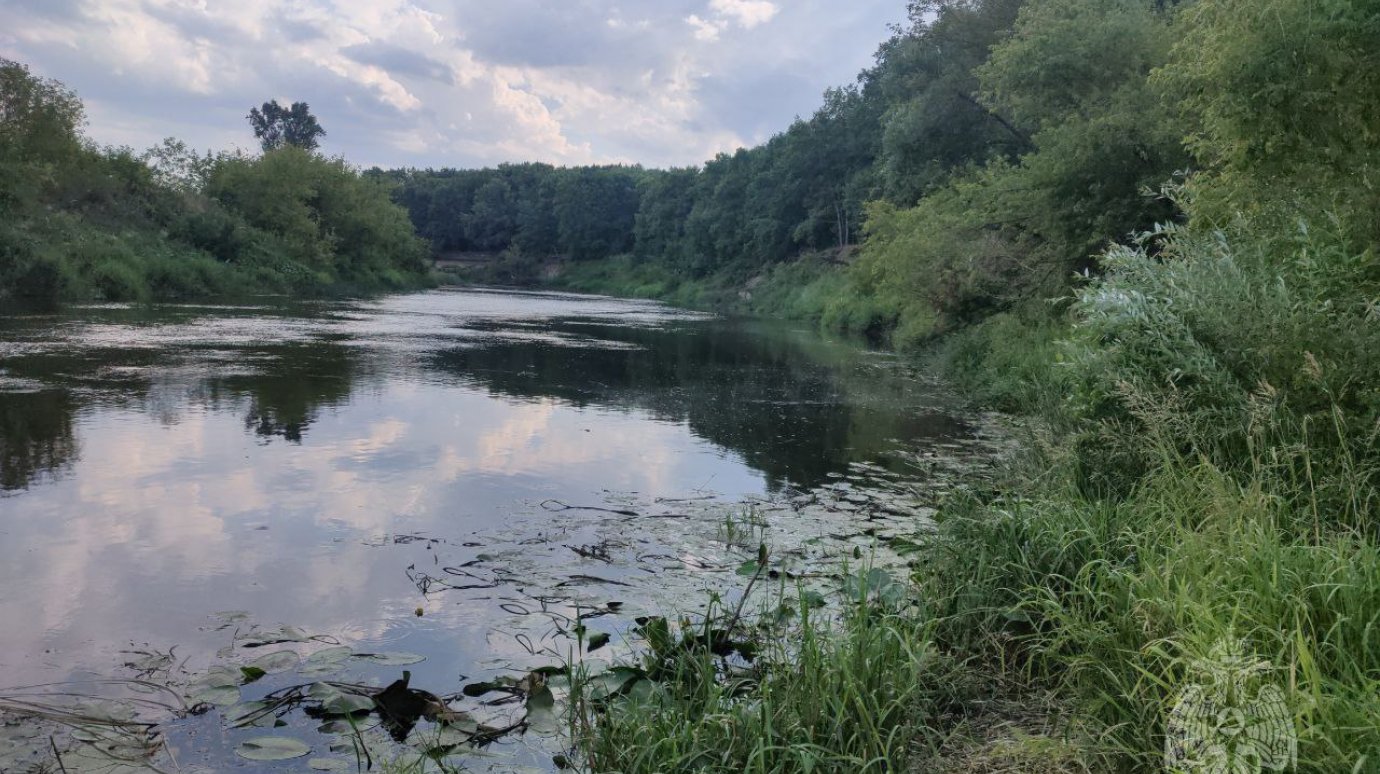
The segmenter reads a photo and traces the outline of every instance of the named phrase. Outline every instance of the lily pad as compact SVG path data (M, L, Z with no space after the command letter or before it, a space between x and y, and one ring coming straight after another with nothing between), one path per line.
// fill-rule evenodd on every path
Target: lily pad
M317 771L347 771L354 767L351 762L338 758L312 758L307 763L308 767Z
M372 710L374 706L374 700L370 697L342 690L328 683L319 682L312 685L308 692L309 696L320 701L323 710L327 715L336 716L349 716Z
M301 659L294 651L278 651L261 656L250 663L249 667L261 670L267 674L276 674L288 671L296 667Z
M350 648L345 646L337 646L318 651L307 657L306 662L308 666L336 664L354 655L354 651Z
M221 685L205 687L190 696L191 704L210 704L223 707L232 706L239 703L241 698L240 689L237 685Z
M309 746L299 740L286 737L259 737L242 742L235 750L237 755L248 760L261 761L278 761L294 759L308 755L311 751Z

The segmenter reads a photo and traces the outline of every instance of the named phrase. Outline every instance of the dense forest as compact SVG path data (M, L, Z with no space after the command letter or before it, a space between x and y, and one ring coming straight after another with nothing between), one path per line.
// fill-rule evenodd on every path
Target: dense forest
M758 147L719 157L696 169L504 167L480 172L400 171L397 195L426 237L442 250L502 251L504 278L552 278L564 285L819 320L827 327L867 332L929 357L972 399L1035 416L1024 455L999 482L946 503L919 552L920 616L858 616L844 638L755 690L752 713L710 691L685 705L647 707L603 720L593 743L609 769L670 768L710 755L730 769L799 770L802 749L845 769L848 762L915 759L868 718L916 718L885 703L896 672L918 671L920 716L980 695L1001 697L1016 682L1017 728L1033 694L1062 738L965 751L982 771L1152 771L1287 770L1380 771L1380 654L1373 642L1380 602L1380 140L1380 2L1364 0L951 0L919 3L854 85L828 92L822 109ZM1294 729L1297 748L1241 737L1237 747L1180 749L1185 681L1224 679L1244 690L1273 691L1270 706L1236 695L1242 719ZM840 706L821 723L816 708L850 695L869 711ZM581 220L597 211L601 232Z
M559 255L577 262L622 255L626 271L660 274L659 292L710 278L733 290L773 267L807 256L836 258L864 239L871 243L850 278L853 292L807 311L845 327L876 332L900 327L908 340L963 324L1024 299L1055 295L1067 288L1074 271L1096 268L1095 251L1176 214L1172 201L1147 194L1193 163L1178 117L1162 106L1162 91L1148 76L1169 57L1178 5L1164 2L1038 3L1023 11L1018 0L914 3L909 23L878 49L876 63L852 85L827 91L822 108L758 147L721 155L697 169L647 170L635 167L556 168L529 164L486 170L396 171L398 201L407 207L420 233L442 251L499 252L542 259ZM923 246L907 242L906 235L922 235Z
M0 301L12 299L41 304L88 299L117 301L192 298L221 294L285 293L302 294L417 286L426 280L426 248L382 182L364 177L342 160L316 154L314 135L297 142L280 142L276 135L265 139L263 154L229 153L200 155L172 138L141 155L128 148L100 148L83 136L84 108L78 97L58 82L37 77L22 64L0 59Z

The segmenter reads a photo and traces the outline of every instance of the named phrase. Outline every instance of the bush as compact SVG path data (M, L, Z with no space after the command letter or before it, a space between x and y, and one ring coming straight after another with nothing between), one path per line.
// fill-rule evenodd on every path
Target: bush
M141 272L125 262L118 259L109 258L100 260L88 272L89 281L102 298L109 301L132 301L142 299L149 289Z
M994 316L946 337L935 349L935 359L940 369L965 397L979 404L1013 412L1039 414L1047 417L1060 413L1068 384L1066 370L1060 365L1061 341L1070 333L1067 324L1053 317L1048 309L1023 308Z
M1380 291L1371 254L1350 254L1339 236L1302 227L1282 254L1279 239L1255 240L1249 232L1202 232L1175 228L1145 239L1140 247L1116 249L1106 257L1107 275L1081 292L1075 312L1075 345L1070 351L1079 410L1126 454L1142 457L1144 467L1154 467L1157 445L1172 448L1188 459L1203 458L1228 471L1251 474L1255 465L1268 464L1292 492L1307 492L1332 519L1360 519L1369 508L1371 481L1364 472L1380 458L1375 429L1380 417L1380 331L1374 324L1372 305Z

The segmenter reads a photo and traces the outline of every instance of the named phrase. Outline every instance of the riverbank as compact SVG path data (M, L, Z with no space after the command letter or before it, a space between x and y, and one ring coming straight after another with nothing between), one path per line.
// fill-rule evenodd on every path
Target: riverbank
M1024 451L998 479L944 500L932 531L918 530L909 595L919 606L896 611L863 599L860 611L802 653L787 657L784 642L763 634L782 657L748 684L696 686L685 699L655 703L588 722L587 749L627 770L659 770L697 759L706 770L792 771L831 760L856 768L970 771L1159 771L1168 763L1196 772L1183 756L1253 755L1307 772L1380 771L1380 657L1368 643L1380 609L1380 549L1375 530L1377 458L1372 381L1366 353L1374 324L1343 278L1364 265L1347 260L1345 240L1242 226L1229 234L1171 231L1149 249L1112 251L1105 259L1107 272L1049 314L1015 308L939 338L921 353L974 400L1025 416ZM726 281L709 294L702 284L661 285L618 260L585 266L569 279L583 289L618 292L630 275L644 281L632 290L696 305L712 298L749 311L754 300L774 298L766 280L735 300ZM1210 702L1232 706L1259 735L1245 747L1205 715ZM870 692L873 665L917 688L913 693ZM1280 264L1279 253L1331 256L1326 263ZM796 289L836 281L824 272ZM762 739L742 749L728 739Z

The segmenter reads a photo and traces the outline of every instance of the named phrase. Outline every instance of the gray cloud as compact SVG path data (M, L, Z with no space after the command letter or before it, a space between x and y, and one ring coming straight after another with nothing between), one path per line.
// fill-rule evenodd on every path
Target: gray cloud
M449 66L416 52L385 42L370 42L344 47L341 51L344 55L361 64L377 66L393 74L430 79L453 85L455 81L454 73Z
M178 0L0 0L8 24L0 25L0 53L70 85L89 102L90 134L99 141L145 147L171 134L202 148L253 144L244 116L250 107L272 98L308 101L329 132L324 148L363 165L470 166L529 159L569 164L624 160L655 166L697 164L717 152L760 141L818 107L823 89L851 81L905 10L901 0L677 0L635 4L610 0L253 0L197 6ZM712 24L714 35L704 35L689 17Z

